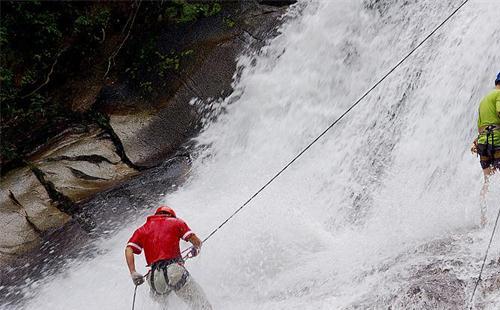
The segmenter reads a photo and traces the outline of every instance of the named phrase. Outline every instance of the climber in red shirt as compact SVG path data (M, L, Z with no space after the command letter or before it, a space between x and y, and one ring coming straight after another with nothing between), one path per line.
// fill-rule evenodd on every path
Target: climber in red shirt
M189 242L193 245L187 257L195 257L200 253L202 242L183 220L176 217L175 211L166 205L162 205L156 210L155 215L148 217L146 223L135 231L126 246L125 255L130 274L135 285L143 284L145 277L151 289L151 295L159 302L164 303L167 296L173 291L193 309L212 309L203 291L185 268L179 245L181 239ZM134 254L139 254L144 251L147 263L152 268L146 277L136 271L135 266Z

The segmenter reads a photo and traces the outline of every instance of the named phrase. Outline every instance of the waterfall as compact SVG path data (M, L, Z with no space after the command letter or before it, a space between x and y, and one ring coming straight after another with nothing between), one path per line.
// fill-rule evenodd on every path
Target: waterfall
M482 183L482 172L477 158L470 154L469 147L476 133L477 108L480 100L493 86L494 77L500 69L500 25L498 17L498 1L477 1L469 3L340 122L204 245L201 256L188 262L187 267L202 286L216 309L442 309L465 308L477 276L500 200L500 176L493 177L488 199L490 224L479 230L479 193ZM241 55L233 94L216 102L218 117L207 123L196 140L198 151L189 180L165 199L200 237L206 236L287 163L456 8L462 2L455 0L352 0L301 1L291 7L277 37L271 40L261 50ZM133 287L124 263L123 249L131 233L142 223L142 219L125 225L112 237L98 242L99 255L89 260L68 262L60 274L25 285L30 298L21 306L30 309L126 309L131 306ZM500 231L493 242L483 280L475 304L485 309L498 309L500 302L498 284L494 284L499 271ZM142 285L138 290L136 309L161 309L148 298L148 288ZM174 295L169 302L174 309L185 309ZM140 272L146 272L144 260L138 262Z

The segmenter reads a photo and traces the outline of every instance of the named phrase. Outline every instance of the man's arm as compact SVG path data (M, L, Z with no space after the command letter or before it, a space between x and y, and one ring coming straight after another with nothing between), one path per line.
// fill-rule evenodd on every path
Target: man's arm
M197 235L193 233L193 234L188 237L187 240L188 241L196 248L201 250L202 242L198 237Z
M125 255L128 268L130 273L136 272L135 266L135 262L134 255L132 248L129 246L128 245L125 249Z
M202 241L198 238L196 234L192 233L187 239L193 246L191 250L188 254L188 257L193 257L197 256L200 252L201 251Z
M144 282L144 278L140 273L136 272L134 254L132 248L128 245L125 249L125 255L128 268L129 269L132 280L135 285L140 285Z
M499 119L500 117L500 95L497 95L496 104L496 109Z

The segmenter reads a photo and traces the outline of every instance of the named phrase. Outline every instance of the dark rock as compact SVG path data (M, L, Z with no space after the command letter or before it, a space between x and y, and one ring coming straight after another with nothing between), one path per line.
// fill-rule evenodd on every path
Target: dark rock
M244 8L240 7L233 8L230 15L237 20L232 27L226 26L217 18L207 18L192 25L165 30L160 37L159 46L167 51L172 49L180 51L188 49L195 51L195 59L178 75L170 76L166 93L153 102L147 102L138 98L119 101L120 95L127 92L125 86L117 83L112 87L107 87L102 97L107 99L100 103L100 108L108 114L110 125L119 138L128 157L134 165L150 167L155 166L174 152L181 144L194 135L200 123L201 116L193 105L189 104L194 98L200 102L209 102L214 99L227 97L232 91L231 85L236 69L236 57L249 45L256 47L262 46L264 39L271 35L279 23L278 17L283 14L285 10L253 4L245 4ZM169 96L169 90L176 88L173 96Z
M280 7L287 6L291 5L297 2L296 0L257 0L259 4L267 5L272 6Z

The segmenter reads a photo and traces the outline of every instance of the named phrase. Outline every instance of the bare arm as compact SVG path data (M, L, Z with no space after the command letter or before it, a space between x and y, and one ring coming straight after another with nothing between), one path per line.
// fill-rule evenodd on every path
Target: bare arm
M133 250L128 245L125 249L125 255L128 268L133 282L136 286L140 285L145 282L144 281L144 276L138 273L135 268L135 262Z
M196 234L193 234L186 240L189 241L195 248L200 249L202 245L202 241L200 240Z
M128 268L130 272L131 273L136 272L135 266L135 262L133 250L128 246L125 249L125 256Z

